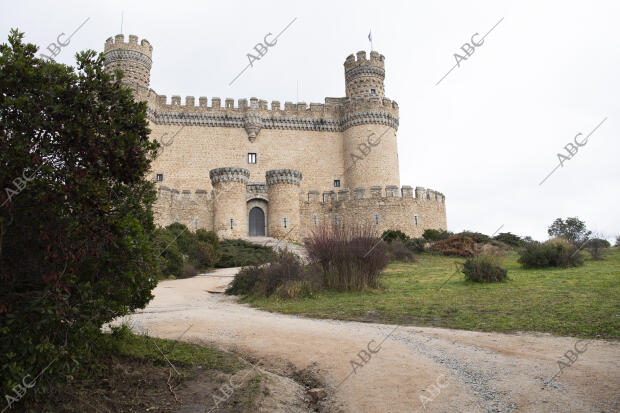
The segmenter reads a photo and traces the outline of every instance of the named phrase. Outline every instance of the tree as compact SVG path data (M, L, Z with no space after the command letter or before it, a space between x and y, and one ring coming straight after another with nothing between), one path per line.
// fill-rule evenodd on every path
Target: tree
M560 237L565 239L574 244L580 244L586 241L592 232L587 230L585 222L581 221L576 217L568 217L565 221L558 217L548 229L548 233L550 237Z
M104 70L103 56L91 50L76 55L77 68L37 58L35 45L22 43L23 34L12 29L7 43L0 45L0 222L0 389L4 395L28 374L32 377L49 365L33 391L40 391L54 377L74 370L88 357L91 340L97 337L103 324L146 305L156 282L152 276L157 270L159 252L152 246L154 187L145 177L159 145L149 140L145 103L134 101L130 90L122 86L119 79L115 81Z
M518 236L509 232L505 232L507 233L501 233L495 236L494 239L504 243L511 246L518 247L522 246L525 244L524 240L523 240Z
M620 246L620 236L619 234L616 238L615 246Z

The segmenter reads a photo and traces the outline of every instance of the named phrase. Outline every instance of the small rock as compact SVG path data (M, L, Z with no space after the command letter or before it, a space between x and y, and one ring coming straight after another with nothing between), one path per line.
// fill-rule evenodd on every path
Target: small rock
M325 398L327 395L326 391L322 388L312 388L314 389L307 390L307 392L310 396L311 397L313 402L315 403Z

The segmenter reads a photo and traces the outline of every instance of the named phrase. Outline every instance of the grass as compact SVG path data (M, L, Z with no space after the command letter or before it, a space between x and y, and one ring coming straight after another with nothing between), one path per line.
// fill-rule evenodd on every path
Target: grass
M133 334L127 327L114 328L112 334L101 334L96 344L98 354L97 365L85 366L73 376L69 376L65 384L63 379L55 385L54 391L32 397L26 400L27 407L37 412L76 413L86 411L109 412L130 412L143 411L167 413L200 407L201 412L215 407L216 396L221 399L217 406L218 413L248 413L256 411L258 398L266 391L261 384L260 376L253 372L239 374L233 381L239 385L230 396L222 393L222 385L228 385L232 375L250 367L233 355L200 345Z
M262 298L247 298L246 301L261 309L311 317L386 323L500 332L531 331L578 337L619 339L620 333L620 248L610 248L603 262L586 258L584 266L575 268L523 269L517 262L518 254L512 253L503 261L509 278L506 282L484 284L465 281L462 273L455 274L455 263L465 259L420 253L416 263L393 262L383 272L380 289L354 293L322 291L309 298L285 301L276 297Z

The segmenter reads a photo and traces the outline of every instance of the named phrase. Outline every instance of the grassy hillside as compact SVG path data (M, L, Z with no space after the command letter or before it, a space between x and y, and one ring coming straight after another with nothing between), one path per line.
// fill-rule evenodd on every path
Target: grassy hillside
M463 262L462 258L425 254L420 255L415 263L391 263L384 272L381 289L359 293L320 292L310 299L282 300L275 297L247 300L257 307L266 310L313 317L488 331L508 332L513 331L533 331L580 337L620 338L620 248L611 248L603 261L593 261L587 256L584 267L561 269L523 269L516 261L518 257L515 252L505 258L509 280L503 283L481 284L464 281L463 273L455 273L455 262Z

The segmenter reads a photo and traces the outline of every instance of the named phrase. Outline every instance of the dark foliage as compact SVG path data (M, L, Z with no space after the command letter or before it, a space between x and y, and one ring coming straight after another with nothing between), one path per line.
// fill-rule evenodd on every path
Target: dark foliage
M426 229L423 234L423 238L427 240L428 241L437 241L446 239L453 235L452 233L444 230L440 231L435 229Z
M519 236L518 236L509 232L505 232L507 233L501 233L494 237L495 240L502 242L507 245L514 247L520 247L526 244L525 243Z
M466 260L463 266L462 272L465 274L465 279L469 281L480 282L496 282L505 280L507 277L507 271L501 265L499 258L495 256L485 255L478 255Z
M410 239L408 235L399 230L385 230L382 235L381 238L382 239L386 242L390 243L396 239L400 240L404 242Z
M89 362L91 339L97 336L103 324L145 306L152 297L158 263L158 252L152 242L154 227L151 207L155 197L154 185L145 178L159 144L149 140L145 103L134 101L131 91L105 73L103 56L91 51L78 53L76 68L35 57L36 45L22 43L23 36L13 29L7 43L0 46L0 237L0 393L13 394L10 389L27 375L34 376L50 365L29 394L48 390L57 377L64 377Z
M219 261L216 265L216 267L223 268L247 266L260 264L269 262L276 258L273 248L254 244L244 240L238 239L232 240L223 240L220 242L222 253L221 259Z
M425 251L425 247L428 242L426 239L422 238L412 238L405 242L405 245L411 250L415 252L423 252Z
M595 238L588 240L585 244L586 249L587 249L591 256L595 260L603 260L603 252L605 248L609 248L611 245L607 240L599 238Z
M527 244L525 248L520 254L518 261L525 268L563 267L574 267L583 265L583 257L574 245L566 240L557 238L544 243L534 242Z

